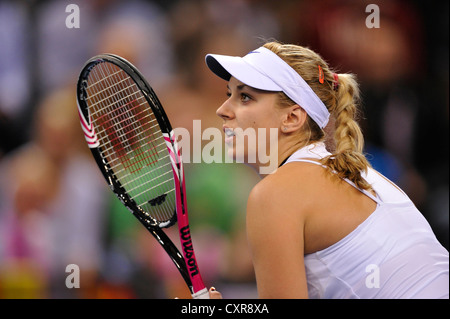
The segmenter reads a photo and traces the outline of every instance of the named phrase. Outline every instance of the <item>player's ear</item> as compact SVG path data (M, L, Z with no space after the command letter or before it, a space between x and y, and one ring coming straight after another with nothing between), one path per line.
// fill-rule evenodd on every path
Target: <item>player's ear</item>
M287 108L282 121L281 126L281 131L286 134L294 132L298 130L303 126L306 121L307 117L307 114L305 110L298 105L296 104Z

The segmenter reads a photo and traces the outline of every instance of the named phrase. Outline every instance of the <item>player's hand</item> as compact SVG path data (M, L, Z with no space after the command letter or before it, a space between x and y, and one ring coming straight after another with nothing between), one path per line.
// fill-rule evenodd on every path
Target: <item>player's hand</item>
M222 296L223 295L219 292L213 287L212 286L209 290L209 293L210 299L223 299Z

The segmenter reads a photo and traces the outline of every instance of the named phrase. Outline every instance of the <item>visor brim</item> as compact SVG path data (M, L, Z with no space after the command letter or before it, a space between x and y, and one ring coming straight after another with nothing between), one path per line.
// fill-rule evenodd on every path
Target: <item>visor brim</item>
M211 71L219 77L229 82L231 75L241 82L251 87L262 90L269 91L283 91L280 87L270 79L240 57L229 56L213 54L208 54L205 59L208 67Z

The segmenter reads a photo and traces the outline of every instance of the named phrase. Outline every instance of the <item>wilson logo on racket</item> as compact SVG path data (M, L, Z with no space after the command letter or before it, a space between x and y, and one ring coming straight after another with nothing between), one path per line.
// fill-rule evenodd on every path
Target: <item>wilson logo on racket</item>
M96 134L91 119L90 121L90 116L88 113L89 121L87 121L80 108L79 104L77 103L78 110L81 126L85 136L85 138L88 144L89 148L97 148L99 145L99 141Z
M196 261L195 257L192 243L191 238L189 226L186 226L182 228L181 227L180 232L183 249L185 253L186 263L187 266L190 273L192 277L199 274L199 270Z

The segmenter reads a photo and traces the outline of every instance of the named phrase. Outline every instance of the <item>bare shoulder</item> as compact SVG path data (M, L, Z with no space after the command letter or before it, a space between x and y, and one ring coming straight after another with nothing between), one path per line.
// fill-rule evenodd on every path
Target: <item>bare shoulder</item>
M248 202L250 206L270 208L271 207L282 208L289 213L293 206L297 212L300 212L308 206L311 202L315 201L315 192L319 192L322 185L321 180L327 178L326 170L319 166L309 163L299 163L290 163L283 166L274 173L265 177L251 191Z
M247 232L250 240L263 236L265 232L269 231L272 233L280 231L280 237L289 232L300 234L299 230L304 230L313 215L318 215L317 211L326 211L323 206L329 205L329 200L322 200L324 192L328 194L333 193L330 189L331 181L336 177L321 166L310 163L300 162L295 162L284 165L274 173L266 177L257 184L252 190L249 196L247 204Z
M253 225L254 219L261 223L262 216L270 224L276 223L280 221L300 227L304 221L305 215L317 197L313 195L316 187L312 185L313 181L317 180L317 175L323 173L323 169L316 170L316 165L305 163L291 163L280 168L274 173L265 177L253 188L249 196L247 206L247 221L249 226Z

